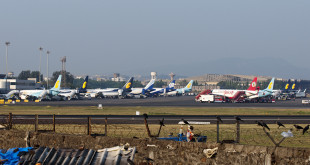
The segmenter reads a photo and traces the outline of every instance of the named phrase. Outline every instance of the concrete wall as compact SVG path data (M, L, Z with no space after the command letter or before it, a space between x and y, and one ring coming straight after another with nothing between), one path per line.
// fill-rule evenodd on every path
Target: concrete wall
M149 157L155 160L154 164L171 164L175 165L196 164L270 164L310 164L310 149L294 148L254 146L227 144L205 143L190 143L182 142L162 141L151 139L116 138L108 137L93 137L82 135L79 136L75 135L66 135L47 133L30 133L30 142L31 146L43 146L59 148L77 148L82 147L96 149L101 149L107 147L111 147L128 143L132 146L137 147L137 153L134 160L136 164L144 164L147 162L142 158ZM0 130L0 148L25 147L26 143L25 138L27 132ZM215 147L220 147L217 154L214 158L208 159L203 153L203 149L212 148Z

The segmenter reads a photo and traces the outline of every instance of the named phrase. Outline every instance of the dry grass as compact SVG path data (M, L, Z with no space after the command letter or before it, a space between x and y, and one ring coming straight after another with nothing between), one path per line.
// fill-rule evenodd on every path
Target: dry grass
M241 132L240 135L240 143L249 145L274 146L271 140L267 137L265 133L261 127L255 125L245 124L241 124L240 127ZM130 125L117 124L113 125L108 125L107 132L108 137L126 137L130 138L134 137L143 138L147 138L148 136L146 130L145 125L141 124L140 125L132 124ZM294 128L293 131L294 137L288 138L285 139L281 146L291 147L295 147L310 148L310 132L303 135L301 131L296 131ZM216 125L194 125L194 133L207 136L207 142L216 142ZM60 125L56 124L56 133L75 134L87 134L87 125ZM236 125L232 124L220 124L220 140L236 140ZM286 128L282 128L278 129L276 125L269 125L270 129L269 134L274 138L277 143L282 139L281 133L288 130L289 128L293 128L293 125L286 125ZM175 136L177 136L180 130L180 125L167 125L162 128L159 137L168 137L171 133ZM92 134L105 134L105 125L97 125L93 124L91 130L92 128ZM34 125L14 125L13 129L19 130L23 130L34 131ZM157 135L159 129L159 125L155 125L151 124L149 127L152 135ZM51 130L53 129L51 124L39 124L39 130ZM186 126L183 126L183 133L186 133Z
M15 106L5 105L0 107L0 114L6 114L10 113L22 115L30 115L37 114L42 115L46 114L67 115L135 115L138 110L141 114L146 113L150 115L310 115L310 109L293 109L271 108L231 108L209 107L144 107L140 106L134 107L114 107L116 106L108 107L103 107L103 109L99 109L95 106L87 106L83 107L79 106L76 107L72 106L67 107L47 106Z
M6 114L10 113L23 115L27 114L31 115L36 114L77 115L135 115L136 111L140 111L140 113L147 113L150 115L310 115L310 109L291 109L269 108L230 108L188 107L109 107L105 107L102 109L98 109L94 106L86 107L53 107L47 106L43 107L33 106L0 106L0 114ZM254 125L241 124L241 134L240 143L254 145L273 146L273 144L263 131L261 127ZM138 137L143 138L147 137L145 126L143 124L139 125L124 125L118 124L116 125L108 125L108 136L117 137ZM310 141L309 132L304 135L299 131L294 131L294 137L285 139L281 146L294 147L310 147ZM87 129L86 125L56 125L56 133L79 134L87 134ZM196 125L194 130L196 134L206 135L209 142L216 142L216 125ZM236 131L235 125L232 124L228 125L222 124L220 127L220 140L230 140L235 139ZM270 125L271 129L270 134L274 137L276 142L280 141L282 139L281 132L286 131L290 128L292 128L292 125L285 125L288 127L277 129L276 125ZM171 132L175 136L179 133L180 125L168 125L163 127L160 136L163 137L167 137ZM98 134L104 134L104 125L92 125L92 132ZM13 125L13 129L22 130L34 130L34 125ZM38 129L47 130L52 130L52 124L41 124ZM159 125L150 125L150 128L153 135L157 134ZM183 131L187 131L185 127Z

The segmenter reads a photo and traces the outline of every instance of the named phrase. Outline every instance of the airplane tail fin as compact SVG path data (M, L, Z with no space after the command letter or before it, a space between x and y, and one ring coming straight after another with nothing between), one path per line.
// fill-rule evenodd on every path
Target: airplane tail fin
M192 89L193 81L192 79L186 86L185 89Z
M173 89L175 85L175 80L172 80L168 86L167 88Z
M253 81L252 82L247 90L255 91L256 90L257 82L257 77L254 77Z
M61 81L62 75L59 75L58 79L56 81L54 86L51 90L55 91L59 91L60 89Z
M132 76L122 88L124 90L131 90L133 82L133 78L134 79Z
M155 79L151 79L149 83L143 88L146 90L151 90L153 88L155 81Z
M284 87L283 90L286 91L288 90L291 83L290 78Z
M79 89L79 93L86 93L87 89L88 80L88 76L87 75L82 85Z
M265 90L270 91L272 91L274 86L274 78L272 78L268 86Z
M296 89L296 79L292 85L291 89L294 90Z

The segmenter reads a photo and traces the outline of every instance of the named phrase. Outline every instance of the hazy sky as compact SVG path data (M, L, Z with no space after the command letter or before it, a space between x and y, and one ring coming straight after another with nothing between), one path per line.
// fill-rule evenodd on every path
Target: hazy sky
M310 49L310 0L304 0L293 1L289 0L262 0L258 1L248 0L196 0L192 1L186 0L126 0L122 1L114 0L107 1L101 0L84 1L80 0L54 0L50 1L34 0L21 1L13 0L3 0L0 5L0 72L5 73L5 41L10 41L9 54L9 69L17 74L22 70L39 70L39 46L44 47L44 54L42 60L42 72L46 74L46 51L50 50L50 73L61 68L60 58L67 55L67 70L76 75L83 74L96 74L105 75L117 72L128 75L147 74L151 71L156 71L163 75L173 72L179 75L185 75L189 76L199 74L191 67L213 61L219 61L228 57L254 59L264 67L264 61L268 61L268 58L287 61L292 66L305 68L305 72L309 73ZM234 67L225 68L226 64L222 64L220 73L226 74L225 69L234 74ZM298 76L299 77L310 79L310 76ZM261 75L259 68L257 68L257 75ZM210 73L207 68L205 73Z

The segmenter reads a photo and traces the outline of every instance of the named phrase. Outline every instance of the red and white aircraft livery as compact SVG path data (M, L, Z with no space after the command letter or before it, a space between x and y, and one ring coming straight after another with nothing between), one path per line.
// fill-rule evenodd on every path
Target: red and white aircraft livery
M239 98L241 96L245 96L247 97L258 94L258 89L256 88L257 82L257 77L255 77L247 90L243 90L229 89L216 89L212 90L212 94L215 95L225 96L231 100L235 100Z

